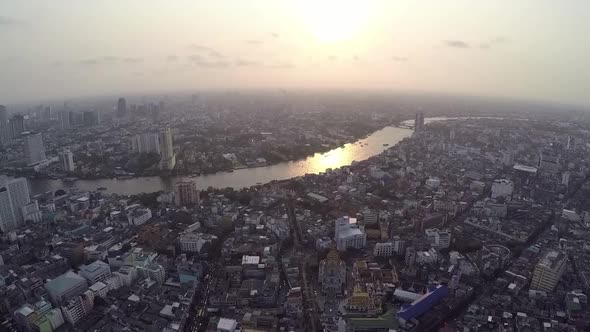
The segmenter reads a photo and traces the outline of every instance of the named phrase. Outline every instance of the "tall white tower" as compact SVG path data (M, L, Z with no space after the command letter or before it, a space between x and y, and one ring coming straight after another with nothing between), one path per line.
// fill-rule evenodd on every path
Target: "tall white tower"
M26 178L17 178L13 179L4 177L5 178L0 178L0 210L8 209L5 211L1 211L0 213L2 220L0 223L8 222L10 225L10 220L14 221L15 228L23 224L24 218L22 211L22 208L31 202L30 200L28 184ZM12 214L12 219L8 216Z

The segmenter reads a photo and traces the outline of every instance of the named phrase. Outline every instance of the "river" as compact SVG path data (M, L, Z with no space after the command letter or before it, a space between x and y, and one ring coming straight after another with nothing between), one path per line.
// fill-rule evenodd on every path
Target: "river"
M196 181L198 189L205 189L209 187L222 188L228 187L239 188L247 187L260 183L265 183L275 180L283 180L300 176L307 174L324 172L328 168L337 168L349 165L354 161L362 161L380 153L412 134L413 130L395 127L385 127L360 140L329 151L324 153L318 153L304 159L276 164L263 167L240 169L233 172L223 172L195 177L182 176L164 177L155 176L151 177L140 177L128 179L109 179L79 180L73 183L63 182L62 180L36 179L29 180L32 194L37 194L60 189L74 187L84 191L93 191L100 187L106 188L105 192L128 195L146 192L153 192L162 190L172 191L175 183L182 181Z

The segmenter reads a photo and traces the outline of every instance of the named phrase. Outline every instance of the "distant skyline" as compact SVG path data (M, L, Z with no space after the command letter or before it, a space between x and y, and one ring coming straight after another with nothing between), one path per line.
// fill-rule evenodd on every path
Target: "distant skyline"
M590 105L590 49L587 45L585 32L590 30L590 18L587 1L578 0L564 1L534 0L508 1L440 1L337 0L167 1L124 0L87 1L57 0L44 2L21 0L0 2L0 105L101 95L116 95L209 89L343 89L409 91L464 95L494 96Z

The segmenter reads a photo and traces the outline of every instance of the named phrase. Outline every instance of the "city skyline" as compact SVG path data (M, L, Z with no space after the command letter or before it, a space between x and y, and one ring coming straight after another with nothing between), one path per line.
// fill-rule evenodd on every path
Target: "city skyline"
M55 100L86 96L183 91L195 89L334 89L429 92L447 94L495 96L532 100L542 100L589 105L590 99L584 91L590 80L584 71L590 58L581 33L588 27L582 0L557 3L548 1L490 2L473 4L465 1L448 2L330 1L272 1L196 3L179 1L172 4L137 1L109 1L90 3L59 1L48 4L21 1L0 3L0 36L5 42L0 62L5 70L0 81L0 100L6 105L41 100Z

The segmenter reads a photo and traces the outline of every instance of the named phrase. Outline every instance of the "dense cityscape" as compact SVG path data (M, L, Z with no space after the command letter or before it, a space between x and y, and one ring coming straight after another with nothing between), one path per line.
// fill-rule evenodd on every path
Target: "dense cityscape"
M0 195L0 311L3 329L10 331L542 331L581 331L590 328L590 313L586 294L590 288L590 165L586 114L511 112L443 111L423 113L404 107L356 105L335 113L343 105L318 99L314 104L260 102L259 106L231 108L226 97L208 100L195 95L169 103L127 104L124 98L113 101L111 110L80 111L42 106L9 115L9 109L1 106L2 172ZM328 159L345 144L366 145L372 132L393 125L411 134L382 145L383 152L345 166L336 159L319 172L244 188L198 188L199 174L230 171L299 159L317 153ZM81 190L75 185L78 178L171 176L190 173L190 180L176 181L173 190L123 195L101 188ZM59 179L63 188L39 193L34 184L37 178ZM356 112L360 107L371 108L373 112Z

